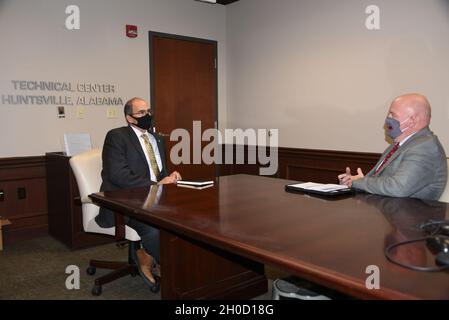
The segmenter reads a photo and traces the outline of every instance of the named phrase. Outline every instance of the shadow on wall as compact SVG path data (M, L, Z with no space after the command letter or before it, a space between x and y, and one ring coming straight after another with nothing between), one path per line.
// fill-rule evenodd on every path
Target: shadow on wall
M433 115L438 115L432 118L431 129L437 126L441 128L435 132L443 139L448 134L440 130L444 125L444 120L441 116L449 117L449 113L445 107L449 102L449 98L446 87L449 82L449 75L446 71L449 66L449 62L447 58L449 54L449 45L444 41L436 41L437 38L431 39L427 39L421 35L413 36L409 35L398 41L391 40L388 46L388 52L386 58L386 69L388 73L387 77L390 88L397 88L399 93L417 92L427 96L433 109ZM443 1L447 10L449 20L449 0L439 0Z
M446 6L446 7L448 11L447 11L449 15L449 0L440 0L441 3Z
M386 59L386 69L389 73L388 78L392 87L401 89L405 92L412 91L424 91L423 94L426 95L425 89L430 90L436 82L437 84L448 83L449 77L445 69L437 62L447 61L447 45L436 43L419 36L413 37L409 36L401 38L401 41L391 41ZM449 0L446 1L449 8Z
M439 41L435 38L429 39L420 35L401 37L400 41L394 40L390 42L386 59L386 69L389 73L388 78L392 87L401 89L405 92L414 91L422 91L421 93L428 96L432 90L440 90L444 88L443 86L449 82L449 74L445 71L448 69L441 65L441 62L449 63L447 59L449 52L449 47L446 42ZM449 13L449 0L442 0L446 5Z

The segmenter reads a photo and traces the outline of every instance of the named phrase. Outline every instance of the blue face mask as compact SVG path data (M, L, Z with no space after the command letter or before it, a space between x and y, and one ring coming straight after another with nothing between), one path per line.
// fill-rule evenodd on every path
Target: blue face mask
M404 120L401 124L398 120L390 117L387 117L385 121L385 124L387 132L386 132L389 137L394 140L402 134L403 132L400 127L402 123L403 123L409 119Z

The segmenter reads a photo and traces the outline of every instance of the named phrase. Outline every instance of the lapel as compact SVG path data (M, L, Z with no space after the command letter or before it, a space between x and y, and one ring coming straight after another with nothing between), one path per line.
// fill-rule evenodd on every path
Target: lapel
M377 174L378 175L382 173L385 168L387 168L389 164L403 152L405 144L401 146L399 146L399 147L390 157L383 166ZM388 152L393 148L395 144L392 144L390 147Z
M387 156L390 151L394 146L394 144L390 144L390 146L384 151L382 155L378 161L374 166L368 173L366 176L370 176L374 175L375 172L378 167L383 161L386 156ZM379 171L377 175L381 172L382 172L386 165L386 163L380 171ZM396 153L400 151L398 149Z
M140 155L141 159L148 169L149 170L150 170L149 166L147 162L146 157L142 148L139 140L133 129L132 129L130 125L128 125L127 130L128 134L133 146L136 150L139 155Z
M409 147L414 144L412 142L421 137L427 134L429 129L425 128L419 131L410 138L401 146L398 149L388 160L383 166L377 175L378 175L395 159L402 153L409 148ZM393 144L388 148L388 152L386 152L385 156L387 155L389 151L393 148L394 144ZM374 167L377 168L378 164ZM384 157L382 157L383 161Z

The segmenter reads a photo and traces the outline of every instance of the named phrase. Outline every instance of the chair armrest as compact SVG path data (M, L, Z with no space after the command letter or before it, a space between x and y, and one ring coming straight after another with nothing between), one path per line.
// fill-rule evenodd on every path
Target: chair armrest
M91 204L93 203L91 199L88 197L83 197L77 196L73 198L73 201L75 205L81 205L87 203L91 203Z
M73 198L73 203L77 206L81 206L82 204L81 198L78 196Z

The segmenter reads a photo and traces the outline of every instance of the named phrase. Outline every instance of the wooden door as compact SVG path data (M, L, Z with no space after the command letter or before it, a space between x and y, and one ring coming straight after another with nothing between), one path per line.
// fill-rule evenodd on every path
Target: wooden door
M213 41L150 32L150 61L151 93L151 106L154 111L154 121L155 131L165 137L166 146L167 162L169 172L176 170L180 172L184 179L208 179L216 177L216 164L207 165L201 160L201 164L193 164L193 139L193 121L201 121L201 136L206 129L215 128L217 121L217 64L216 60L217 42ZM174 165L170 155L171 148L180 141L170 141L170 134L176 128L188 130L190 138L190 162ZM201 145L201 151L209 142L199 142L200 137L198 133L196 139Z

